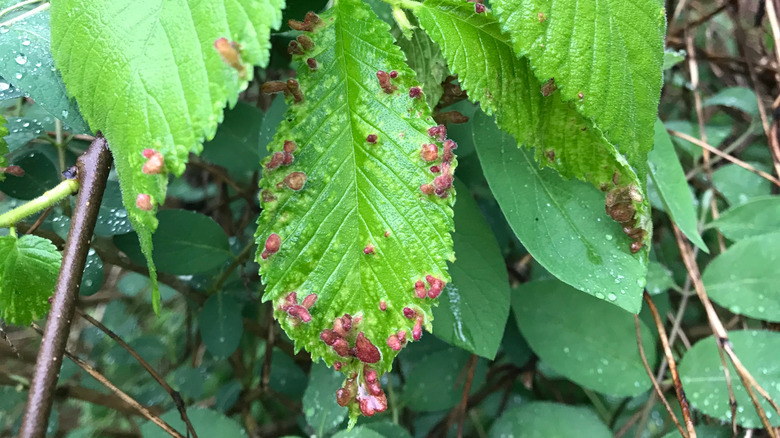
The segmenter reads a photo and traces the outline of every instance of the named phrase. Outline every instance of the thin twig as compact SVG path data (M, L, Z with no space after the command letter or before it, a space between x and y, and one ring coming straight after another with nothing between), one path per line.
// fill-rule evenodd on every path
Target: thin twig
M185 438L180 433L154 413L117 387L109 380L87 363L68 350L64 348L64 355L66 356L88 374L108 389L123 401L135 409L137 413L151 421L170 435L177 438ZM31 325L34 330L46 338L43 331L37 324L33 323ZM43 437L46 434L36 435ZM20 436L28 436L21 433Z
M182 420L186 425L189 434L194 438L199 438L188 417L185 404L179 392L173 389L154 369L150 364L146 361L128 344L119 336L99 321L88 314L77 308L76 312L83 318L103 332L116 342L135 358L142 367L155 379L172 398L180 414Z
M676 364L664 326L663 321L653 301L648 293L644 290L643 297L651 312L660 338L676 393L682 412L687 431L690 438L696 438L696 434L690 412L690 408L679 375ZM635 315L636 324L638 325L638 319Z
M730 155L724 153L718 149L706 143L687 134L673 130L667 130L672 135L690 142L721 157L739 166L764 178L776 185L780 187L780 180L773 176L749 164Z
M31 438L44 436L46 430L55 390L75 308L89 248L112 161L107 141L99 135L82 156L77 159L78 178L80 188L76 208L72 217L71 226L65 247L51 307L46 325L46 330L38 354L32 383L19 437Z
M707 315L712 332L716 337L718 347L726 352L743 384L767 432L771 438L777 438L777 435L769 422L766 413L750 387L755 386L761 395L765 397L780 415L780 408L769 395L755 380L747 369L741 363L734 352L728 334L718 316L705 290L698 267L695 260L690 246L676 224L672 223L673 230L685 265L689 275L693 281L694 287ZM724 366L724 370L729 369Z
M470 357L466 366L466 380L463 387L463 390L460 404L458 405L457 414L458 419L457 438L463 438L463 430L469 395L471 387L474 377L478 360L478 356L473 353Z
M42 213L36 221L25 233L26 234L30 234L34 233L37 228L42 224L46 217L50 214L53 209L53 206L51 206Z
M689 438L677 419L671 407L666 399L660 386L655 378L648 362L646 356L642 343L641 333L638 316L634 315L637 344L640 356L641 359L647 374L650 379L656 394L664 406L675 425L683 438ZM690 438L696 438L695 430Z

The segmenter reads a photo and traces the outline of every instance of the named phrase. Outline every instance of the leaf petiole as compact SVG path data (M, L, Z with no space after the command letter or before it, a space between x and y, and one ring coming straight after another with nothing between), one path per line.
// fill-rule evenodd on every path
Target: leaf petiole
M9 227L29 216L56 204L65 198L75 193L79 190L79 182L75 179L66 179L40 196L18 207L0 215L0 227Z

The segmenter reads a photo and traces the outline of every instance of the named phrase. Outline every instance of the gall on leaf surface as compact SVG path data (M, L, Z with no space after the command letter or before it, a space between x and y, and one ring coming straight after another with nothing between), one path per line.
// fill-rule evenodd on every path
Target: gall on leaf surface
M645 177L646 155L653 147L654 126L663 80L664 37L666 32L666 18L663 2L659 0L617 0L595 1L561 0L495 0L492 4L504 30L511 36L516 53L527 58L538 80L546 81L554 77L563 100L574 103L579 112L596 123L612 144L616 145L627 155L629 163L638 169L643 182Z
M426 289L434 287L426 277L448 284L447 261L455 261L452 243L454 188L427 195L420 190L421 185L433 186L434 176L420 154L423 144L441 143L426 132L434 123L424 99L409 98L409 90L416 85L413 71L405 65L403 53L394 44L387 24L378 19L368 7L358 0L339 0L321 19L309 35L315 48L295 57L299 64L297 79L304 98L299 104L290 99L290 109L269 146L272 155L264 160L264 176L260 183L263 208L256 237L258 244L257 259L266 288L263 300L273 300L277 319L299 349L304 347L317 361L320 357L349 376L358 373L356 393L361 391L367 368L381 375L391 369L392 361L398 352L387 344L390 336L398 336L401 348L420 334L423 326L430 332L434 299L417 297L414 284L421 281ZM285 186L285 179L291 172L304 172L307 181L299 191ZM349 401L353 423L359 410L348 390L340 400ZM283 164L273 156L286 153L296 143L290 164ZM441 153L434 163L446 168L450 179L457 162L442 163ZM315 58L320 67L316 70L308 69L306 58ZM398 71L396 78L376 73ZM366 141L371 134L376 135L376 142ZM340 320L347 313L352 320ZM366 339L379 350L369 348Z
M0 237L0 317L10 323L21 326L27 326L33 321L43 316L49 309L48 299L53 293L61 262L61 254L49 240L33 235L25 235L19 238L10 235Z
M453 73L458 74L461 86L467 90L472 101L477 102L488 115L495 113L497 125L514 136L519 144L535 148L535 158L541 165L554 168L565 178L577 178L587 181L616 198L624 198L629 191L635 194L631 200L621 199L619 204L624 215L619 222L631 230L638 246L631 251L640 253L639 258L646 259L652 228L649 203L644 193L645 185L615 146L610 143L599 128L578 112L574 103L564 101L560 91L550 84L542 84L535 76L531 65L527 59L517 56L508 35L502 32L497 18L490 12L476 13L471 3L448 0L429 0L414 10L422 27L440 47ZM623 248L627 253L632 246Z
M164 201L169 172L177 176L183 173L189 153L201 153L203 139L213 139L225 105L235 106L238 95L252 78L252 65L264 66L268 63L270 30L280 26L284 0L226 0L202 2L179 0L157 0L145 2L142 7L132 0L61 0L53 3L51 9L52 51L69 93L78 100L81 112L93 130L102 130L112 149L122 190L123 200L149 266L153 289L153 304L156 311L159 307L159 291L152 255L152 233L157 229L156 206ZM223 38L236 43L242 69L231 66L231 60L224 60L214 43ZM155 174L144 173L142 169L148 158L144 154L145 148L161 153L164 158L164 169ZM139 195L150 202L136 203Z

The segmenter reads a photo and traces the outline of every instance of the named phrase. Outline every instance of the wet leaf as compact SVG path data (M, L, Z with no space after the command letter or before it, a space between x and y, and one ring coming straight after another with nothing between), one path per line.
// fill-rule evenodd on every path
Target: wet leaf
M225 119L219 127L215 136L212 140L204 144L202 158L227 169L228 173L234 177L244 177L257 169L261 159L268 153L257 147L260 131L264 117L262 112L253 105L243 102L238 102L234 108L225 112Z
M45 315L49 308L48 298L53 294L61 262L61 255L49 240L33 235L25 235L18 239L14 236L9 235L0 237L0 318L5 319L8 323L23 326L29 325L33 321Z
M51 5L52 51L70 94L78 99L82 113L93 129L100 129L109 141L122 188L123 200L149 266L153 290L154 311L159 312L159 291L152 255L152 233L157 229L156 206L164 201L169 172L177 176L183 173L189 153L201 153L203 139L213 139L225 105L234 106L238 96L252 78L253 65L265 66L269 60L270 29L279 27L284 0L266 0L246 2L221 1L189 3L182 0L153 2L140 7L132 0L113 1L61 0ZM142 151L148 148L156 150L165 158L160 174L147 174L141 171L146 161ZM235 68L221 58L232 55L239 58ZM240 53L232 52L231 40L240 45ZM223 56L215 47L218 41L223 41ZM137 206L137 197L143 193L142 202Z
M79 295L84 296L89 296L98 292L103 284L104 278L104 272L102 260L93 249L89 249L79 290Z
M433 309L434 321L434 334L441 339L453 345L489 359L493 359L498 349L509 312L509 283L504 261L494 236L475 202L464 185L459 182L456 186L459 192L467 194L460 197L454 208L455 216L455 231L453 238L455 251L458 256L455 263L450 264L449 268L453 281L447 285L439 300L439 306Z
M598 417L593 411L585 407L577 407L547 402L530 402L505 412L495 423L492 427L489 434L489 438L567 438L577 436L592 438L608 438L613 436L610 430Z
M736 241L750 237L773 233L780 230L780 197L774 196L763 196L754 198L744 203L731 208L721 213L719 218L707 224L706 228L717 228L726 238Z
M4 77L17 89L34 100L51 114L60 119L77 134L88 133L89 129L82 117L75 101L68 98L60 73L56 71L51 51L51 34L48 9L28 16L9 25L0 27L0 76ZM4 15L1 22L9 21L32 10L38 5L31 5L15 9L11 15ZM17 0L0 0L0 10L17 3Z
M52 188L58 184L60 180L60 176L54 165L45 154L34 150L22 154L14 156L9 164L21 167L25 171L24 176L20 177L7 175L4 181L0 181L0 191L16 199L29 200L36 198Z
M0 167L4 167L7 166L7 160L5 156L9 151L7 143L5 137L10 133L6 126L6 119L0 114ZM0 172L0 183L5 179L5 173Z
M463 350L450 347L445 349L428 354L418 361L406 380L401 398L405 402L407 407L418 412L429 412L445 410L452 408L458 404L462 396L465 381L463 377L469 360L470 354ZM484 359L480 359L476 366L475 374L470 391L470 395L476 393L484 381L487 370L487 363Z
M692 196L683 170L673 145L664 125L660 120L656 120L655 127L654 148L648 155L649 173L665 206L665 210L673 221L677 224L685 236L706 253L710 252L699 234L697 227L697 219Z
M120 184L116 181L109 180L103 195L94 232L96 235L105 237L110 236L128 233L133 231L127 212L122 203Z
M638 313L641 307L642 293L645 282L647 259L644 252L634 255L629 252L630 241L618 224L604 213L603 194L589 185L575 180L565 181L549 169L538 169L531 152L517 148L515 141L508 134L501 132L485 115L477 114L474 121L474 138L482 167L491 189L513 231L538 262L559 279L585 292L604 300L615 297L611 302L633 313Z
M679 373L689 401L694 408L709 416L730 422L731 416L726 381L722 369L715 338L711 336L697 342L683 357L679 365ZM745 367L774 400L780 399L780 361L768 359L776 356L780 348L780 333L754 330L729 331L729 338L733 345L733 349ZM732 385L737 403L737 424L746 428L764 428L755 410L752 403L733 367L727 360L730 372ZM780 418L766 400L757 395L773 426L780 426Z
M648 265L648 270L646 280L646 289L649 294L656 295L665 292L670 289L680 290L679 288L673 280L671 271L661 264L652 260Z
M208 437L234 437L239 438L248 436L239 423L217 411L203 408L192 407L187 409L187 415L199 436ZM185 425L178 410L172 409L159 417L165 421L182 434L186 436L187 430ZM170 435L151 422L146 422L141 427L141 435L145 438L169 438Z
M497 125L514 136L518 144L535 148L535 158L540 165L554 168L566 178L577 178L588 181L597 187L612 188L615 180L623 187L631 185L642 197L641 202L633 202L639 228L648 230L642 242L648 243L652 226L649 214L650 207L643 193L645 184L636 174L616 148L588 118L581 115L574 103L564 101L561 93L553 88L546 97L542 94L543 85L550 77L541 80L535 76L528 59L516 57L509 34L502 33L498 20L491 12L476 13L472 3L449 0L429 0L415 11L421 26L441 48L452 72L459 75L459 80L472 102L478 102L487 114L495 113ZM646 161L643 154L640 163L632 163L635 167L645 169ZM480 141L475 132L475 142Z
M563 100L576 103L577 110L587 118L592 118L612 144L619 145L633 167L644 167L646 154L651 150L653 143L652 127L656 119L663 78L662 74L666 17L663 1L657 0L637 0L629 3L620 0L582 3L575 0L531 0L523 3L510 0L494 0L492 4L500 20L503 29L511 36L516 53L528 59L538 80L543 82L554 77Z
M451 236L454 189L441 190L442 197L424 194L419 186L432 183L436 176L429 169L432 164L442 165L443 149L436 154L440 157L427 163L421 156L421 145L439 143L426 132L434 124L424 99L410 97L410 88L417 86L413 71L404 64L404 54L394 45L388 27L360 0L341 0L321 17L322 22L309 36L315 47L295 60L300 62L297 75L303 100L288 99L290 109L268 148L274 153L264 161L264 177L260 184L264 207L256 236L260 269L266 287L263 300L273 300L277 319L298 348L305 348L315 361L322 356L328 365L343 361L342 373L363 377L365 363L381 375L390 369L397 352L388 345L388 338L403 330L411 342L415 325L421 334L424 325L430 332L432 299L417 299L415 285L419 281L426 289L449 282L446 262L454 259ZM342 355L319 338L334 327L334 320L346 314L352 315L353 327L330 340L344 342ZM457 162L451 157L444 180L451 176ZM359 411L356 400L351 399L352 420ZM305 59L314 58L319 68L312 70ZM411 318L404 316L404 307L410 307ZM279 163L288 153L290 164ZM392 70L399 72L396 78L389 77ZM302 300L313 293L308 305ZM354 348L356 359L347 349Z
M703 105L705 107L720 105L734 108L743 111L755 119L759 117L758 105L755 93L751 89L744 87L730 87L719 91L718 93L704 100Z
M43 132L43 127L36 121L27 118L17 117L8 118L6 126L9 131L9 134L5 136L5 139L11 152L12 152L24 146L32 140L39 137Z
M556 280L545 280L523 284L512 296L512 306L519 329L535 353L554 370L578 384L601 393L618 396L636 396L649 389L651 385L638 354L633 316L626 311L581 293ZM656 361L655 334L640 320L644 350L652 368ZM608 299L616 299L613 294Z
M342 384L344 379L341 373L331 370L324 364L316 364L312 367L308 385L303 398L303 410L307 423L315 432L316 436L324 436L342 423L347 415L348 411L337 404L335 394Z
M778 257L777 249L780 245L780 233L775 233L746 238L736 243L710 262L702 274L702 278L710 299L736 313L762 320L780 322L780 290L777 286L780 281L780 270L777 269Z
M209 297L201 310L199 318L199 331L207 350L214 356L220 358L227 358L238 348L243 332L242 305L231 297L223 293L218 293Z
M726 199L732 207L743 204L756 197L767 196L771 194L771 189L772 183L762 177L735 164L727 164L714 171L712 177L714 186ZM754 162L749 162L753 167L772 173L771 169L762 163Z

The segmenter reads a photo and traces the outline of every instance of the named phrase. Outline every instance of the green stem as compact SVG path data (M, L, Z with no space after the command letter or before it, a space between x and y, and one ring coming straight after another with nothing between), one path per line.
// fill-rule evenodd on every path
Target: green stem
M50 3L47 2L33 9L19 15L8 20L4 22L0 23L0 27L7 27L19 21L21 21L31 16L44 11L48 10L50 7Z
M20 2L13 5L0 11L0 17L1 17L16 9L18 9L28 5L40 2L41 0L26 0L21 2Z
M208 295L210 295L216 292L220 291L225 282L237 267L245 262L248 258L251 253L252 248L255 246L255 242L251 241L250 243L243 248L240 254L236 256L231 264L222 274L215 283L214 287L209 290Z
M421 6L420 2L412 0L381 0L395 7L399 7L409 9L415 9Z
M61 182L52 189L46 192L40 196L12 210L0 215L0 227L9 227L29 216L54 205L63 199L77 192L79 188L79 181L67 179Z

